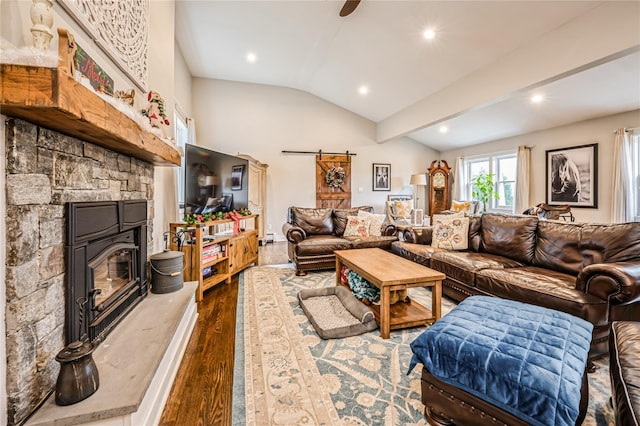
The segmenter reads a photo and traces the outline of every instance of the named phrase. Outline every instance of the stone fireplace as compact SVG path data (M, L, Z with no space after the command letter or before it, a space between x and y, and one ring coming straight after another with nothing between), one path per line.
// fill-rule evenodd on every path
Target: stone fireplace
M146 232L138 231L140 251L138 260L130 264L130 268L142 270L151 243L153 212L153 167L150 163L106 149L94 144L53 131L19 119L9 118L5 125L6 171L6 308L6 337L8 420L11 425L22 422L53 391L59 368L54 356L65 346L65 282L67 271L65 264L65 245L70 243L66 238L67 203L145 200L136 206L146 209L146 217L143 221ZM123 245L110 256L106 255L106 271L123 278L130 272L124 264L136 256L128 241L120 241ZM108 310L110 305L104 305L102 310Z

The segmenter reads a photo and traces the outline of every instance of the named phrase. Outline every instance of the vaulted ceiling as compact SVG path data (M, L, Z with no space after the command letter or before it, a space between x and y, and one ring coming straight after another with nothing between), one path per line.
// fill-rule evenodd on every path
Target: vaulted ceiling
M383 142L401 136L407 136L440 151L512 136L592 118L640 108L640 1L363 1L350 16L339 17L343 1L227 1L181 0L176 3L176 39L193 76L290 87L308 92L371 120L377 123L377 140ZM536 105L529 100L533 94L540 94L544 100ZM426 39L423 34L429 28L435 32L435 38ZM369 89L365 96L358 91L363 85ZM255 54L253 62L246 60L249 53Z

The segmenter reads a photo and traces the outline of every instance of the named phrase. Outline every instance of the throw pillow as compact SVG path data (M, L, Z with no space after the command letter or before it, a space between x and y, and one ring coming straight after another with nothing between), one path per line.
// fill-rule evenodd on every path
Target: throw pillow
M370 219L368 218L353 216L349 216L348 218L346 227L343 236L354 236L365 237L369 235Z
M456 212L471 213L472 201L452 201L451 210Z
M348 216L357 216L359 208L353 208L349 209L333 209L334 227L334 235L339 236L343 236L346 227Z
M370 218L369 236L382 236L382 225L386 218L385 214L373 214L368 212L362 211L358 211L358 218Z
M468 241L469 221L469 217L458 217L451 215L444 215L437 219L434 217L434 222L432 238L432 247L440 248L448 250L463 250L468 249Z
M411 211L413 210L413 200L396 200L393 205L396 218L405 219L410 219L411 215Z
M465 214L462 212L453 212L449 211L448 213L434 214L433 217L432 221L434 226L438 221L442 220L446 220L450 219L455 218L465 217Z

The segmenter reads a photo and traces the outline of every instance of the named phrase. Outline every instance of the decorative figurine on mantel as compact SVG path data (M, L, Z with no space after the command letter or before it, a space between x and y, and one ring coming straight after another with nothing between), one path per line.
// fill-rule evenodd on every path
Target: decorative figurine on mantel
M119 90L115 91L114 96L116 98L121 100L126 104L132 107L134 106L135 92L134 88L129 90L130 91Z
M166 136L165 132L166 126L170 126L170 123L166 116L164 106L164 101L161 97L158 92L150 91L148 95L148 105L146 109L141 111L143 115L149 118L149 121L152 127L159 128L162 132L164 136Z
M65 70L74 78L79 81L82 74L76 75L77 67L76 59L77 45L74 37L67 29L59 28L57 30L59 37L59 44L58 48L60 59L60 67Z

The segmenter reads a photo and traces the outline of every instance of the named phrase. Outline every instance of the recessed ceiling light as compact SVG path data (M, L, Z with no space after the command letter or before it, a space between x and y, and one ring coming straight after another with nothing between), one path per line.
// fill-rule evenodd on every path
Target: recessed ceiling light
M362 95L367 95L369 93L369 89L368 87L363 85L358 88L358 92Z
M428 29L423 32L423 34L424 38L430 40L434 38L435 38L436 33L435 32L433 29Z
M439 129L440 133L447 133L449 129L448 128L446 125L441 125Z
M257 61L257 57L255 53L251 52L249 52L246 56L246 60L250 63L254 63Z
M541 103L544 99L544 97L540 94L536 94L531 97L531 102L536 103Z

